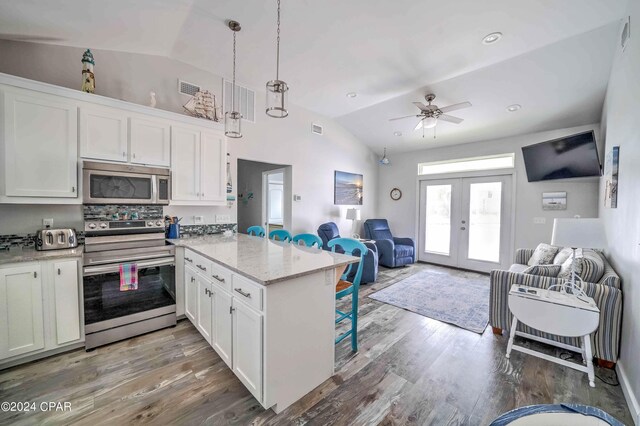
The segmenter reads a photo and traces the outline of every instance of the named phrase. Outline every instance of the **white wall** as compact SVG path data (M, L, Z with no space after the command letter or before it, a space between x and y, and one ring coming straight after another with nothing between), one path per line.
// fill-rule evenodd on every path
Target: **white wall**
M244 138L237 140L229 139L228 148L231 155L231 169L235 195L237 187L236 158L293 166L293 193L303 196L301 201L292 204L292 232L314 232L319 224L329 220L335 221L343 233L348 234L352 223L345 218L347 206L333 206L333 177L334 169L364 174L364 204L362 208L363 218L374 216L377 199L377 179L378 169L376 155L356 138L333 120L293 105L289 107L290 116L284 119L269 119L263 112L265 98L261 88L256 88L256 124L245 122L243 128ZM147 104L150 90L157 92L157 108L180 112L188 98L177 91L177 78L201 85L221 98L222 77L180 62L162 57L92 49L96 62L96 93L102 95L142 104ZM0 41L0 72L76 89L80 87L82 49L72 47L5 41ZM236 205L231 208L171 207L164 209L168 214L183 217L183 224L193 223L193 216L204 216L205 223L213 223L217 214L231 215L231 220L236 221ZM48 217L47 206L28 208L30 217ZM310 130L312 122L324 125L324 136L313 135ZM25 227L34 230L41 226L30 221ZM77 215L77 208L67 207L69 215ZM5 209L7 214L12 215L11 209Z
M590 129L594 129L597 136L598 132L598 125L591 125L512 137L503 139L437 148L414 152L399 154L387 153L392 165L381 168L380 175L378 215L388 219L394 235L416 237L417 181L417 163L515 152L516 156L515 163L516 184L515 239L515 248L535 247L539 242L550 242L553 221L554 217L572 217L577 214L586 217L597 217L598 180L594 178L528 183L522 157L521 147ZM568 209L563 211L542 211L542 192L567 191ZM398 187L404 193L399 201L391 200L389 193L393 187ZM533 224L533 217L543 217L547 220L544 225ZM429 139L425 139L425 144L429 144Z
M608 88L602 122L602 131L606 144L606 153L614 146L620 146L618 201L616 209L604 208L604 185L601 185L600 215L604 220L609 244L608 255L616 271L621 275L624 300L619 368L627 398L632 412L636 417L636 424L640 424L640 406L637 401L640 396L640 166L640 122L639 118L640 104L640 36L638 24L640 20L640 1L629 1L628 13L631 17L632 36L624 52L618 47Z

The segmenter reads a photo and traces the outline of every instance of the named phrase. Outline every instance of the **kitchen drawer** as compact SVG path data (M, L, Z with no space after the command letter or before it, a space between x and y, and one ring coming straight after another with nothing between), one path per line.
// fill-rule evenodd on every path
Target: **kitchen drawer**
M185 263L191 266L198 272L205 276L209 279L211 276L212 265L212 261L201 255L189 250L185 250Z
M232 281L232 285L233 289L232 294L235 297L245 302L256 309L262 310L263 287L262 286L236 274L233 274Z
M230 293L232 292L232 275L230 271L214 262L210 264L211 269L209 275L208 275L213 283L227 292Z

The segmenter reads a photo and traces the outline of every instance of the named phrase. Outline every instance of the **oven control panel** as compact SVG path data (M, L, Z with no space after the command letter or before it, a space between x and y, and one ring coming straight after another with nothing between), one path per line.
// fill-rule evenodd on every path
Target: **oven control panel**
M165 225L164 221L160 219L148 219L144 220L133 220L111 221L102 221L98 220L92 221L85 221L85 231L89 232L104 231L106 232L120 230L164 229Z

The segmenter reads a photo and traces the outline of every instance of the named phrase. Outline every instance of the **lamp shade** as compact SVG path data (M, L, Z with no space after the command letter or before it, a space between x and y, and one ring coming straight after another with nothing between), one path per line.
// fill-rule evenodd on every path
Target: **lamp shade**
M562 219L554 219L554 223L551 244L557 246L576 248L589 248L604 249L607 245L606 237L603 225L600 219L594 218L564 218Z
M350 220L360 220L361 218L361 212L359 209L353 208L349 208L351 209L347 209L347 211L346 218Z

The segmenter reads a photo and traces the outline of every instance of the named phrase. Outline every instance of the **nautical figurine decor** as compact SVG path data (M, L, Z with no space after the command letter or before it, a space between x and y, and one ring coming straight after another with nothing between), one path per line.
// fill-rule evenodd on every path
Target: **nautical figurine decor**
M83 81L81 91L89 93L95 93L95 83L94 68L95 62L91 51L88 48L84 53L82 59L83 68L82 73Z
M201 118L205 118L214 121L218 121L221 119L216 114L215 96L205 89L204 91L198 91L183 107L190 115Z

